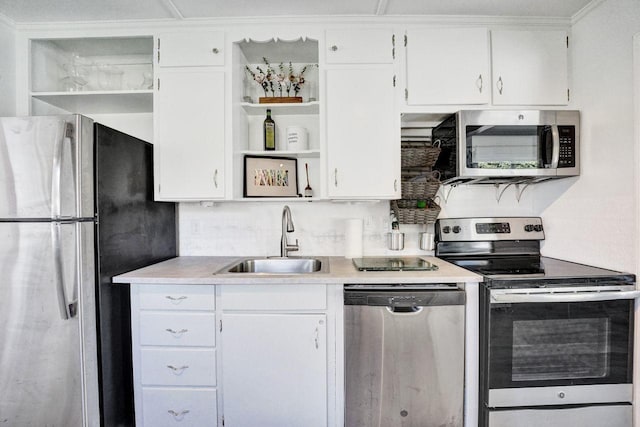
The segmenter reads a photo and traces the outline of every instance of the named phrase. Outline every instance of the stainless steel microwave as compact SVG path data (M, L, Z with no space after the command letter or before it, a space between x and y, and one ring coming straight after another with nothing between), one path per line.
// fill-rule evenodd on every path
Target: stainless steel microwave
M440 171L440 180L445 184L465 183L532 182L579 175L580 141L580 118L579 111L565 110L531 110L513 111L497 110L462 110L452 115L432 129L432 142L441 146L441 153L433 169Z

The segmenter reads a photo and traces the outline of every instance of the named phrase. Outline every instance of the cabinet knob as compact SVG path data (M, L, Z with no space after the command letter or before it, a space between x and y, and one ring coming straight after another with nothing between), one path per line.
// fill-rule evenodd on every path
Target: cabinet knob
M213 48L212 51L214 54L218 54L219 53L219 49L217 48Z
M331 50L335 52L336 50L337 52L338 48L336 45L332 45L331 48Z

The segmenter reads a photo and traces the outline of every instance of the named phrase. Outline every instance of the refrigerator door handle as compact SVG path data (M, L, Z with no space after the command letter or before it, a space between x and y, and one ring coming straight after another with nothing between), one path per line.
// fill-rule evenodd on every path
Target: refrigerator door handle
M57 222L51 222L51 232L54 261L54 271L56 287L57 300L61 317L64 320L68 320L77 315L77 301L70 304L67 301L64 272L64 266L62 254L61 234L60 231L61 223Z
M64 153L64 142L67 138L71 139L73 136L73 123L65 122L62 136L56 139L53 156L52 167L51 192L51 218L57 219L61 217L61 186L62 164L62 160Z

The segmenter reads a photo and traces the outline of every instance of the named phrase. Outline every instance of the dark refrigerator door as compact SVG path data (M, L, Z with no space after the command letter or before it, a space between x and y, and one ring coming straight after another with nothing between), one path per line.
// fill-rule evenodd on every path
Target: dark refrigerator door
M0 222L0 270L3 276L0 287L0 426L98 426L98 398L95 345L96 345L93 264L93 224L89 222L62 223L54 222ZM82 249L88 245L92 249L87 253Z
M96 153L96 198L98 219L97 232L97 242L99 277L98 295L102 402L103 427L134 425L133 381L132 375L129 286L120 284L111 284L113 276L177 256L175 204L153 202L153 145L102 125L95 124Z

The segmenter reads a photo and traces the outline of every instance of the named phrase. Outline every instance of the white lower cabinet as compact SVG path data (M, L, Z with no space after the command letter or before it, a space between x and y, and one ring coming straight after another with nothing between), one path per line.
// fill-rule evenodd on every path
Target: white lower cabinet
M324 427L328 426L328 379L327 285L291 285L257 286L247 285L243 286L222 286L221 294L222 322L221 342L222 360L223 408L225 427L285 427L289 426Z
M327 372L326 349L326 316L321 314L224 314L223 319L223 370L225 426L249 427L254 426L327 426Z
M136 423L138 427L190 426L259 427L314 427L343 426L340 405L342 381L338 379L342 363L337 357L337 344L342 338L336 327L336 314L342 311L342 287L322 284L162 285L132 285L131 289L134 384Z
M216 426L218 422L217 399L218 395L215 296L215 286L179 285L132 285L131 294L134 382L134 395L137 427L153 427L176 426Z

